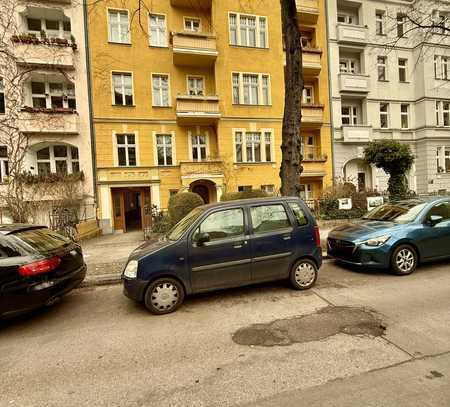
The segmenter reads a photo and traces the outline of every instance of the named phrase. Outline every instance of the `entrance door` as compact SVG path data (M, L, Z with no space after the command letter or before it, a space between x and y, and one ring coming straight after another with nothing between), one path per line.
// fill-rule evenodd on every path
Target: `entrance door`
M141 198L141 212L142 226L144 229L150 227L152 218L151 217L151 213L152 213L151 209L150 192L149 188L144 188L142 189Z
M358 172L358 191L362 192L363 191L366 189L366 174L363 172Z
M192 188L192 192L196 193L201 196L205 204L209 204L210 203L209 194L209 189L207 186L203 185L196 185Z
M150 192L149 188L133 188L113 188L112 192L114 230L123 230L123 232L149 227L151 223L151 213Z
M113 189L112 192L113 207L114 225L114 230L123 230L125 233L125 219L124 202L124 198L122 190L118 189Z

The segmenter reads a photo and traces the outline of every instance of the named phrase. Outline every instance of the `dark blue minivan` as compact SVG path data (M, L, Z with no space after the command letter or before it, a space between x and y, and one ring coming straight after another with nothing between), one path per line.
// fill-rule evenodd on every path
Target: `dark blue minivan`
M132 252L123 273L124 292L127 297L144 302L148 310L155 314L165 314L175 311L182 303L185 295L219 289L246 285L254 283L289 278L295 289L303 290L312 287L315 283L322 260L319 229L313 216L300 198L260 198L240 200L201 206L193 210L184 218L161 240L147 243Z

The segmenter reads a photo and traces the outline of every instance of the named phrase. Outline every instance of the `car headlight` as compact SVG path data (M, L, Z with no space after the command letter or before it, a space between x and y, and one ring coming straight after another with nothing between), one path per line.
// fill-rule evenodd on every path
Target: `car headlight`
M369 239L361 243L366 245L368 246L375 247L376 247L380 246L384 244L389 240L391 236L389 235L383 235L385 236L381 236Z
M124 276L128 278L132 278L133 279L137 277L138 261L134 260L130 260L132 261L129 261L125 268L124 272Z

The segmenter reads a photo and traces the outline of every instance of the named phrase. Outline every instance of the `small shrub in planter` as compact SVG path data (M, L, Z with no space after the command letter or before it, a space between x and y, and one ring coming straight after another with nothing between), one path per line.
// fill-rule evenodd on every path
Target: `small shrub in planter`
M261 190L248 190L250 191L246 191L236 192L226 193L222 195L221 200L223 202L227 201L231 201L240 199L255 198L269 197L269 195L265 192Z
M180 192L173 196L169 199L168 208L170 220L173 225L177 223L185 216L195 208L204 204L203 199L198 194L190 192Z

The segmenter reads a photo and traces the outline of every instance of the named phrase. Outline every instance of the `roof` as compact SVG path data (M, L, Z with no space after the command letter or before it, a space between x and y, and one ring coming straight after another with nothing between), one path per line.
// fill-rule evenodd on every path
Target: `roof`
M0 224L0 234L5 235L18 232L20 231L33 229L46 228L46 226L40 225L27 224L19 223L15 223L11 224Z
M202 208L207 209L221 207L226 207L239 205L256 204L260 203L277 202L284 202L287 200L297 199L301 199L297 197L292 196L290 197L273 197L251 198L233 200L222 202L216 203L212 203L201 206Z

